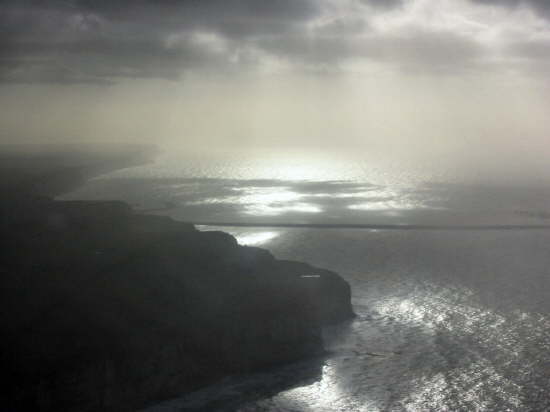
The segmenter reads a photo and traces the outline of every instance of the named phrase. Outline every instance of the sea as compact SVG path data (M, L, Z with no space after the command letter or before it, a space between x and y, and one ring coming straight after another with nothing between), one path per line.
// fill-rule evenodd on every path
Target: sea
M330 150L269 149L249 151L166 151L150 164L124 169L93 179L61 199L123 199L140 212L160 214L196 224L200 231L222 230L233 234L240 244L265 248L278 258L302 261L340 273L351 285L355 319L324 329L326 355L250 375L228 377L203 389L150 407L147 412L198 411L351 411L550 411L550 175L542 165L529 174L517 172L516 165L470 165L445 157L428 162L377 157L360 150L345 152Z

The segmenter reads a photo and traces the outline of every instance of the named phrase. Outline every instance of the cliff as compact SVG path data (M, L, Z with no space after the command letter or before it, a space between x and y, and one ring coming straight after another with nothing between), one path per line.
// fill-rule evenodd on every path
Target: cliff
M0 207L3 244L0 253L2 258L0 327L2 332L1 352L4 380L3 408L17 410L68 411L129 410L194 389L224 375L248 372L313 355L322 351L321 329L323 325L352 317L349 285L336 274L301 263L277 260L266 250L238 245L233 237L223 232L198 232L192 225L157 216L139 215L123 202L62 202L43 197L6 196Z

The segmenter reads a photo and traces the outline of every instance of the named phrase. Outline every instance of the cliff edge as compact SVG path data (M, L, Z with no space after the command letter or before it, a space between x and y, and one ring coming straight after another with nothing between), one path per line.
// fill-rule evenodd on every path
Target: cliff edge
M157 216L138 215L123 202L69 202L38 198L23 200L2 202L2 275L0 323L2 334L1 352L4 380L3 404L10 410L72 411L129 410L194 389L228 374L248 372L313 355L322 351L321 326L352 317L349 285L336 274L301 263L277 260L266 250L240 246L232 236L222 232L199 232L192 225Z
M321 329L325 325L352 317L349 285L335 273L297 262L276 260L267 250L240 246L232 236L222 232L199 232L191 225L165 217L137 214L124 202L55 201L43 195L42 186L32 179L20 179L12 170L8 180L12 189L14 181L26 182L14 191L4 186L4 196L0 205L2 248L0 303L1 353L3 384L3 410L78 411L126 411L190 391L228 374L244 373L314 355L323 351ZM63 175L61 181L45 182L56 190L75 179ZM76 180L96 169L88 165Z

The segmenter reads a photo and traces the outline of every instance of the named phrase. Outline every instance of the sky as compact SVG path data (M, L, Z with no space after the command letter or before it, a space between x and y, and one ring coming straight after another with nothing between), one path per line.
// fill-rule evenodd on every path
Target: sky
M550 105L550 1L542 0L154 0L118 1L69 0L65 1L0 1L0 141L5 142L145 142L184 148L336 147L390 154L514 159L518 155L536 158L549 155L550 118L547 109Z

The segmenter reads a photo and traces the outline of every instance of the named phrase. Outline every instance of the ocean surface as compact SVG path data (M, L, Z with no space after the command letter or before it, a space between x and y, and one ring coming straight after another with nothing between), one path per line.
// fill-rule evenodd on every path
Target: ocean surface
M543 227L550 224L550 180L539 172L528 177L497 169L455 168L447 161L425 165L372 161L359 154L266 151L252 153L164 154L153 164L122 170L93 180L62 199L121 199L144 212L161 214L200 224L199 230L222 230L232 233L240 243L267 248L278 258L299 260L336 271L351 282L356 319L324 331L327 355L253 375L229 378L194 393L151 407L147 411L402 411L550 411L550 230ZM426 229L415 229L409 225L425 225ZM298 224L302 227L282 227L286 224ZM388 229L380 230L376 225L388 225ZM258 226L242 227L244 223Z

